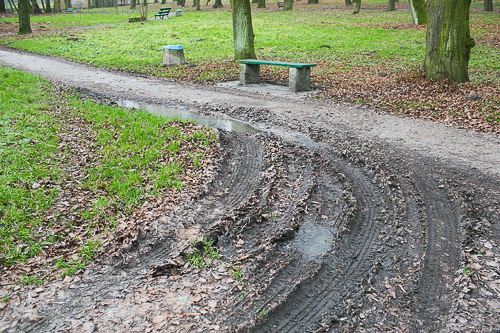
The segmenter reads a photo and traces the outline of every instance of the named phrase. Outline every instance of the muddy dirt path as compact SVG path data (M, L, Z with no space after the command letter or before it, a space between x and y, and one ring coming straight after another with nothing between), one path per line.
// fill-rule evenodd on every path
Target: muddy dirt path
M222 86L191 86L103 71L50 58L0 50L0 64L23 70L76 87L82 94L111 102L125 99L178 106L221 117L231 117L250 123L263 132L242 134L219 131L219 140L223 154L216 175L204 192L158 219L158 236L139 239L134 249L125 251L120 261L97 265L74 280L59 281L36 292L30 288L20 291L20 301L14 307L4 308L0 330L13 331L241 331L266 332L411 331L415 332L458 331L491 331L500 327L500 258L498 237L500 233L500 146L498 138L414 120L376 114L367 110L323 104L275 87L237 88L228 83ZM189 270L183 265L180 254L192 236L202 235L215 239L222 263L211 270ZM237 278L227 267L228 263L242 269L243 275Z

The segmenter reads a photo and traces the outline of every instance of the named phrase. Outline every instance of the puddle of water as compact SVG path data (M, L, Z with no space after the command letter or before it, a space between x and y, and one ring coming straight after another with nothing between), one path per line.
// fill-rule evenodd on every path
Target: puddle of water
M298 250L306 255L311 258L315 258L320 256L324 253L330 251L333 240L333 235L331 231L327 228L323 226L318 225L309 223L304 223L300 228L295 238L291 243L291 245L294 249Z
M196 123L210 127L238 133L251 132L258 132L260 131L247 124L230 119L219 118L217 117L194 113L189 111L176 108L168 107L161 105L149 104L128 100L120 100L117 104L122 107L138 109L149 113L170 118L179 118L185 120L192 121Z

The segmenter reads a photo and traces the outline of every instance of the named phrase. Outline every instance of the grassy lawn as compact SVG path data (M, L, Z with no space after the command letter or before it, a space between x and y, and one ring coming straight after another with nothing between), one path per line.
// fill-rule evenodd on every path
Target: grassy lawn
M266 10L253 8L253 18L257 57L263 59L318 63L312 72L312 84L322 89L320 96L325 99L366 105L380 111L443 122L487 132L500 133L500 43L497 36L500 26L498 11L487 13L482 11L482 2L473 2L471 8L471 31L478 45L472 50L470 65L471 83L459 85L427 82L423 78L422 67L425 49L425 27L412 25L407 3L397 2L398 11L386 12L386 2L381 0L363 1L361 14L352 15L352 7L345 7L341 0L322 1L315 5L308 5L302 0L298 0L291 12L278 11L275 2L268 2ZM38 15L31 18L36 32L28 37L4 36L0 40L0 45L56 56L93 66L152 75L186 81L214 82L238 79L238 67L233 61L232 27L229 3L224 2L224 9L214 10L208 5L199 13L187 4L183 16L131 24L126 22L128 17L139 16L138 11L125 8L95 9L79 14ZM162 46L179 44L184 46L187 66L168 68L162 66ZM264 79L286 82L288 75L285 68L263 66L262 73ZM0 18L1 27L16 27L16 17ZM166 5L150 4L149 17ZM106 23L115 25L82 30L79 26L91 26ZM494 1L494 8L500 7L500 1ZM168 3L175 11L176 3Z
M104 106L82 98L70 91L56 87L37 77L0 67L0 273L9 268L9 279L32 283L40 283L57 275L71 274L89 262L101 245L116 241L115 229L119 223L122 233L128 226L128 218L137 214L145 202L168 198L201 176L214 151L215 134L204 127L116 107Z

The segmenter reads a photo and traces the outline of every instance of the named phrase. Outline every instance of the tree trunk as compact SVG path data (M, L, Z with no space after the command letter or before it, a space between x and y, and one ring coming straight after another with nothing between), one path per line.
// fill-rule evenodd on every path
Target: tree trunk
M0 0L0 13L6 13L6 9L5 2L4 0Z
M484 11L493 11L493 1L491 0L484 0Z
M470 55L470 49L475 46L475 41L470 37L469 20L469 12L471 0L429 0L427 7L427 13L428 19L426 39L426 52L424 65L427 79L438 80L448 79L457 82L465 82L469 80L468 71L468 66Z
M356 0L355 3L355 11L354 9L353 14L358 14L360 12L361 4L361 0Z
M284 9L283 9L284 11L293 10L293 4L292 0L284 0Z
M31 6L33 14L41 14L42 12L42 11L39 6L36 0L31 0Z
M394 11L396 10L395 5L395 0L389 0L388 7L388 11Z
M72 5L71 0L65 0L65 4L66 8L72 8Z
M257 8L266 8L266 0L258 0Z
M19 0L18 3L19 8L18 12L19 20L19 30L18 34L29 34L32 32L30 24L30 13L31 9L30 2L29 0Z
M61 12L61 0L54 0L54 9L53 11L54 13Z
M196 10L199 11L201 10L201 0L196 0Z
M345 6L349 6L352 5L352 1L350 0L345 0Z
M319 3L319 0L308 0L308 4L315 4Z
M213 8L221 8L223 7L222 0L215 0L215 2L213 6Z
M130 0L130 9L135 9L136 7L136 0Z
M427 0L408 0L411 14L414 25L419 25L428 23L427 22L426 1Z
M14 14L14 11L18 13L19 12L18 9L15 4L12 0L8 0L9 2L9 4Z
M235 58L236 60L241 59L256 59L254 44L254 36L252 22L250 0L230 0L232 14L233 34Z
M166 0L162 0L161 3L162 4L166 4Z
M52 12L50 0L46 0L45 11L46 13L50 13Z
M44 13L47 13L45 6L45 4L43 0L41 0L42 9Z

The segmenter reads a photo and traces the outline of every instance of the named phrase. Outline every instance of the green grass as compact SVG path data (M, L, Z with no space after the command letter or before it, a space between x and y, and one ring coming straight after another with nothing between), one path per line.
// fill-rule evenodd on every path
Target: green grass
M174 188L180 191L184 185L181 180L184 176L201 168L206 153L215 143L215 134L208 130L194 128L189 124L123 108L105 106L81 98L75 94L59 90L46 81L34 76L7 69L0 68L0 223L0 264L8 266L31 261L43 252L45 257L50 248L64 244L70 244L78 250L72 258L60 257L54 264L56 269L65 269L67 275L83 267L90 261L101 244L100 237L112 231L117 217L132 213L148 197L159 197L167 189ZM87 159L85 163L80 163L83 156ZM25 281L37 278L29 276Z
M57 56L95 66L172 77L187 75L182 68L174 70L162 68L162 46L172 44L180 44L184 46L187 62L198 64L217 62L222 63L229 61L233 56L231 15L228 10L195 12L187 6L184 16L163 20L148 21L143 24L124 23L131 14L120 12L128 9L107 9L107 14L95 14L73 15L64 14L33 17L33 22L49 22L59 27L66 24L68 28L77 24L78 16L83 16L81 26L115 22L115 26L84 30L74 30L41 37L21 39L14 37L1 40L1 44L34 52ZM320 4L317 11L255 11L253 15L256 49L259 58L284 59L294 61L339 62L348 66L372 65L376 66L392 62L393 69L419 66L423 61L425 46L425 29L395 29L394 26L405 25L411 26L411 18L407 11L388 12L378 9L363 10L359 15L353 15L347 10L323 9L328 3ZM500 72L500 51L479 46L472 51L471 66L477 71ZM500 20L493 14L472 15L471 22L483 22L477 33L481 35L488 22L494 30ZM224 76L216 70L204 74L203 80L217 79ZM67 41L70 34L80 37L77 41ZM149 13L151 18L158 9L151 6ZM232 66L231 75L236 78L236 66ZM329 70L320 66L317 70L324 72ZM382 1L366 1L368 5ZM321 48L323 44L331 47ZM269 3L268 8L275 4Z

